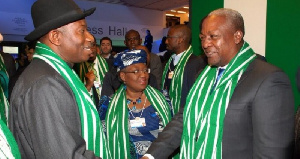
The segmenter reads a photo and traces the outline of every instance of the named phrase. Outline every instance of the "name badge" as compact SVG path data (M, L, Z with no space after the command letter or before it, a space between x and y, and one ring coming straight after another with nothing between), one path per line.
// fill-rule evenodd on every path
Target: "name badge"
M173 75L174 75L174 71L170 71L168 75L168 79L172 79Z
M94 81L94 84L95 88L99 89L98 88L100 87L101 87L101 86L100 82L96 81Z
M131 128L145 127L146 125L145 118L141 118L137 117L133 120L130 120L130 124Z

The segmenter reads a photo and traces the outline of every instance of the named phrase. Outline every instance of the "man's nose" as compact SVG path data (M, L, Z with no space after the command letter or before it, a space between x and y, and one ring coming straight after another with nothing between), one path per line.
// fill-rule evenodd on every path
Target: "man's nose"
M202 47L205 48L209 48L207 47L211 46L211 39L209 38L203 38L201 41Z

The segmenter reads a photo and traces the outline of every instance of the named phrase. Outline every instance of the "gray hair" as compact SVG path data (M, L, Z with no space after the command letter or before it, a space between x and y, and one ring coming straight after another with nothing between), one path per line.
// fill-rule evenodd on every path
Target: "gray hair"
M227 21L230 25L234 26L236 30L238 30L242 31L245 36L245 34L244 21L242 15L237 11L232 9L226 8L221 8L216 10L215 10L209 13L208 16L216 15L217 16L224 16L227 20Z

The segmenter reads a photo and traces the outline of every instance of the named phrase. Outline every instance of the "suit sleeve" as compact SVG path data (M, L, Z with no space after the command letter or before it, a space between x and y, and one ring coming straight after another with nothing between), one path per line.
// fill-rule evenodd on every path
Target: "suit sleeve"
M253 138L253 158L270 158L274 159L285 158L291 158L293 150L294 126L294 101L293 97L292 90L288 77L282 72L274 72L265 79L261 84L254 99L252 109Z
M10 125L14 125L11 129L18 142L22 154L22 158L96 158L93 152L86 149L86 145L85 141L81 135L81 126L80 117L77 105L75 101L75 98L70 88L62 78L43 78L43 80L39 80L24 92L24 97L14 99L13 103L19 103L11 106L15 109L18 105L18 111L14 110L10 121L11 121Z
M184 109L182 107L177 114L173 117L172 121L167 124L167 125L161 133L159 133L158 138L152 143L147 152L147 154L151 154L155 159L165 159L175 151L180 145L183 128L183 113Z
M161 61L159 57L155 54L151 53L151 57L150 66L151 72L154 76L155 75L158 87L159 88L161 88L161 82L163 70Z

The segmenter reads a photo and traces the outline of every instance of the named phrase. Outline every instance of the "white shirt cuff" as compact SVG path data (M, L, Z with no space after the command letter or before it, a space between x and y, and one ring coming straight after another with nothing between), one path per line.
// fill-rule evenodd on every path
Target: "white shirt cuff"
M154 157L150 154L145 154L144 156L149 158L150 159L154 159Z

